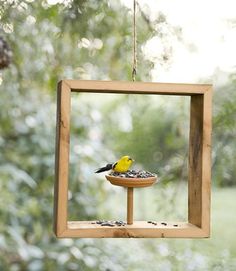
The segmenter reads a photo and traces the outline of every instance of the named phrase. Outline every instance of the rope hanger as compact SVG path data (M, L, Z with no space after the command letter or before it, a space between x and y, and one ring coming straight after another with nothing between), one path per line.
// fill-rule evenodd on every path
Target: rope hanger
M132 77L132 81L135 81L137 73L137 57L136 46L137 42L136 37L136 0L133 0L133 60Z

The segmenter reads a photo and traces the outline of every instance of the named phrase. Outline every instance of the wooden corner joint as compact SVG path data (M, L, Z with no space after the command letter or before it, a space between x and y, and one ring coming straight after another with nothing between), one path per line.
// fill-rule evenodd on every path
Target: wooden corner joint
M213 90L213 85L210 85L207 89L206 91L209 92L209 91L212 92Z
M201 229L201 237L204 238L210 238L210 231L208 230L202 229L201 227L200 231Z
M71 90L71 86L69 80L62 80L60 81L63 86L64 83L65 86Z
M54 229L54 233L57 238L61 238L65 237L65 232L67 231L67 227L65 225L65 228L61 228L61 226L59 230L58 227Z

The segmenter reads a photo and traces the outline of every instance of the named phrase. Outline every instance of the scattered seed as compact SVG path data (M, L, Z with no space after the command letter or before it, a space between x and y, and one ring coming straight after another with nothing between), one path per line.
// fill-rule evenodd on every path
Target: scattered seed
M103 219L102 221L100 220L95 222L97 223L95 224L101 224L105 222Z
M163 222L161 224L165 226L167 226L167 223Z
M172 225L175 227L178 227L178 225L176 224Z
M105 222L100 225L102 226L107 226L114 227L115 225L111 223L107 222Z
M103 220L99 220L95 222L91 222L91 224L97 224L103 226L112 226L110 227L119 226L125 226L126 224L125 222L121 221L109 221Z
M147 221L147 223L155 225L157 225L157 222L151 221Z
M125 222L121 221L115 221L115 224L118 226L125 226L127 224Z

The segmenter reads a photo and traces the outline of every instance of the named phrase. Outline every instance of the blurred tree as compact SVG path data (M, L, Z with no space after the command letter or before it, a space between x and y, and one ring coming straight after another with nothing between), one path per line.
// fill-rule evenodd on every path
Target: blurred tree
M236 121L235 123L236 115L236 95L235 88L236 82L235 77L236 76L232 75L227 85L223 86L216 90L214 97L214 111L213 134L213 166L212 171L213 175L213 179L217 185L222 186L229 186L236 185L236 166L235 168L236 155L235 151L236 147L235 137L236 133Z
M52 228L55 116L55 88L58 81L63 78L92 79L111 79L122 80L130 78L131 70L132 19L130 11L117 1L48 1L29 1L7 0L1 2L0 12L1 24L0 35L6 39L13 51L12 65L1 75L0 125L0 172L2 197L0 204L0 217L3 222L0 227L0 270L94 270L95 266L99 266L101 270L108 270L110 249L106 252L101 245L96 249L96 241L57 240L53 237ZM74 193L70 195L73 204L69 204L69 211L79 210L80 219L89 219L96 215L96 206L102 195L97 192L105 190L98 184L88 181L99 159L99 153L110 152L101 140L93 143L92 139L87 137L91 129L97 122L90 113L91 108L87 104L71 115L74 122L71 133L71 141L75 142L78 136L83 143L84 148L79 151L76 147L71 149L71 177L78 181L71 182L70 189ZM155 34L149 32L149 27L143 16L138 18L139 46L140 50L144 41ZM139 72L139 79L147 80L150 69L150 62L143 60ZM120 271L127 262L121 260L117 264L113 261L115 269ZM77 185L80 180L86 180L89 185ZM76 113L80 114L80 123L76 122ZM127 253L120 251L120 257L124 258ZM71 212L72 218L77 217L77 213ZM95 151L90 152L86 146Z

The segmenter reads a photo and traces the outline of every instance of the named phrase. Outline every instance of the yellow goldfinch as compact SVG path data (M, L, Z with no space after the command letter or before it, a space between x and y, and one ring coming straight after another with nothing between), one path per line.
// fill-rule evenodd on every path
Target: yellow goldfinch
M96 170L95 173L98 173L110 170L112 169L113 171L122 173L128 171L134 161L131 157L127 156L123 156L116 162L112 164L107 164L107 165Z

